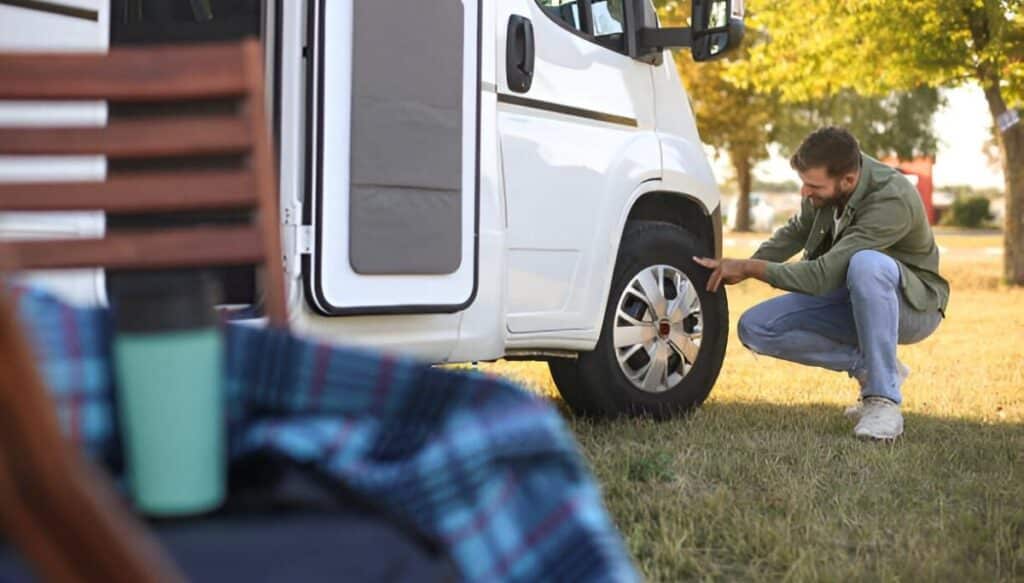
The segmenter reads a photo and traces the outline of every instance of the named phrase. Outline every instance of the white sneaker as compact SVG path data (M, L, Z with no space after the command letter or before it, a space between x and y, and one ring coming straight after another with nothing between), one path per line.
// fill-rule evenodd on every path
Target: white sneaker
M861 417L854 429L855 436L862 439L883 440L894 440L902 434L904 424L899 405L885 398L871 396L863 400Z
M859 398L857 403L848 407L844 411L844 416L855 421L861 417L863 405L861 400ZM910 368L899 360L897 360L897 367L901 386L905 383L911 372ZM862 379L858 378L858 382L863 386L864 382Z

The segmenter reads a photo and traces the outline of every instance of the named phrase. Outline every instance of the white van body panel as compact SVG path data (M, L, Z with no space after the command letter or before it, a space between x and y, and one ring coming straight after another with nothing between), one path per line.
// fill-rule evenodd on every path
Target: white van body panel
M504 56L497 53L496 28L490 25L496 17L495 2L485 1L481 3L482 12L481 67L480 185L478 238L479 242L478 286L474 302L462 313L457 344L448 360L452 362L460 362L497 359L505 355L505 307L507 303L507 202L503 186L500 148L497 135L497 59Z
M585 351L592 350L596 344L601 333L603 313L608 300L613 276L613 268L600 271L601 279L595 282L592 287L595 296L595 301L600 311L593 321L594 325L585 329L569 331L559 331L536 333L528 335L509 335L506 346L508 350L525 350L538 348L569 351ZM613 267L627 222L628 212L639 199L648 194L671 192L662 180L649 180L640 184L626 200L625 207L627 214L622 214L601 240L596 244L604 247Z
M670 51L665 51L662 66L653 68L653 76L655 107L657 114L657 130L662 148L662 176L663 190L686 195L699 200L709 214L720 204L720 191L700 138L692 108Z
M0 4L0 51L7 52L105 52L109 44L109 0L60 0L62 5L96 12L96 19L74 18L48 12Z
M295 312L289 314L292 319L299 319L298 309L303 304L301 278L301 253L297 252L307 241L300 241L302 226L302 203L304 195L306 155L305 151L306 131L303 115L305 92L305 73L303 51L306 34L306 14L301 2L286 5L279 15L282 21L278 24L281 37L277 41L280 58L279 82L280 120L278 127L278 174L282 229L282 251L285 258L284 269L287 290L286 301ZM274 99L268 99L268 104L272 104Z

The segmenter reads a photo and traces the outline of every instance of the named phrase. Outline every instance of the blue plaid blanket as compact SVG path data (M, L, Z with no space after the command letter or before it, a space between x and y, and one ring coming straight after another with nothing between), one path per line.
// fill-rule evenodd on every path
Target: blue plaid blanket
M227 351L225 373L230 454L233 460L259 453L283 455L335 479L341 487L382 504L391 514L441 542L467 581L634 581L637 577L618 534L605 511L599 491L560 415L547 402L495 377L436 368L410 359L315 343L282 331L228 324L225 329ZM15 289L19 315L30 335L66 433L93 458L118 471L120 444L112 399L114 387L110 356L112 328L107 310L72 308L37 290Z

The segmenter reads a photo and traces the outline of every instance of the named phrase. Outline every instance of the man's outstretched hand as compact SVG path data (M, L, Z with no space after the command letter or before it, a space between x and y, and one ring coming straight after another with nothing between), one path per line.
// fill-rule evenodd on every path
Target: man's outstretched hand
M765 281L765 262L757 260L743 260L723 258L718 260L709 258L693 257L694 262L712 271L707 283L706 290L712 293L716 292L723 282L728 285L733 285L752 277Z

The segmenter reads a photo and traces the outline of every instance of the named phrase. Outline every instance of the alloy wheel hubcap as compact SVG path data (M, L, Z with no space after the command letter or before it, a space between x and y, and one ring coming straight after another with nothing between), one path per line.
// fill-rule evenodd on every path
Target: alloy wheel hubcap
M686 275L676 268L666 265L656 265L641 270L624 289L618 301L613 339L617 360L623 373L636 388L650 393L661 393L677 385L690 372L699 354L703 329L703 318L699 296L693 284Z

